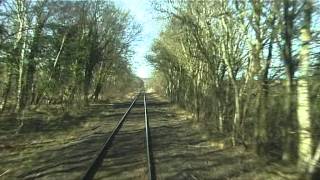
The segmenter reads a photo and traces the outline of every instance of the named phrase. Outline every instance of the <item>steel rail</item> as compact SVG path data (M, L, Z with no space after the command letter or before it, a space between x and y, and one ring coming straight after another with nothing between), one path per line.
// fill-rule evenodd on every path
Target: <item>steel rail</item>
M131 104L128 109L122 117L118 122L118 123L114 129L111 134L106 141L99 152L99 153L96 157L91 165L90 165L82 179L85 180L92 180L94 176L98 170L107 152L108 147L110 146L113 140L115 135L117 134L123 123L129 112L130 112L136 101L140 95L140 92L135 98Z
M150 142L149 136L150 134L149 129L149 125L147 113L146 95L144 92L144 105L145 121L145 126L146 142L147 159L148 167L148 179L151 180L155 179L153 170L151 153L150 152L150 145L149 140Z

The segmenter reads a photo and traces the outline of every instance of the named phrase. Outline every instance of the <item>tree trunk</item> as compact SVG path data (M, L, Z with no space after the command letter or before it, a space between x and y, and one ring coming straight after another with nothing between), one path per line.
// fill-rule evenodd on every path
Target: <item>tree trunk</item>
M8 78L7 86L6 86L3 96L3 100L0 105L0 112L3 112L5 110L7 103L9 95L11 90L12 82L13 73L12 70L11 65L8 66L10 66L8 72L9 73Z
M283 37L285 42L284 46L282 50L283 58L285 64L287 81L286 84L285 108L285 116L283 124L284 128L283 139L283 149L282 160L289 161L296 160L297 154L296 149L297 151L296 132L296 119L294 116L296 110L294 102L295 94L295 89L293 84L294 70L294 64L292 56L292 49L293 27L294 13L293 2L289 0L284 0L284 33Z
M257 117L258 115L257 121L255 124L254 134L256 143L255 148L257 154L261 156L265 155L265 148L267 140L266 114L267 110L267 104L266 100L267 100L266 94L268 89L266 84L268 79L267 75L268 71L268 63L267 62L263 68L258 75L260 76L260 81L258 85L257 98L258 96L257 111ZM263 48L263 43L261 25L262 3L259 1L252 1L253 9L254 9L253 14L252 26L254 30L255 34L255 42L252 46L252 57L253 63L252 70L249 71L250 74L252 71L251 79L258 70L255 69L260 69L260 65L263 58L262 54ZM254 64L259 65L259 67L255 68ZM272 48L272 41L271 43L270 42Z
M26 105L30 104L34 101L35 87L36 87L34 83L34 75L36 71L36 65L35 58L39 52L39 47L40 39L41 33L42 35L43 28L47 19L48 18L43 16L43 9L46 2L47 1L38 1L39 9L37 9L36 14L36 24L34 28L35 29L34 31L32 43L30 48L30 52L27 59L26 66L26 70L25 85L24 87L25 91L22 98Z
M299 139L298 160L298 169L302 171L306 171L307 165L311 159L312 151L312 141L311 128L310 109L310 105L308 85L309 63L310 54L309 45L311 38L311 34L310 29L312 9L312 4L311 0L307 0L304 9L304 24L300 32L300 38L302 42L302 46L300 50L299 75L297 88L298 104L297 108L298 124Z
M31 47L31 50L28 58L26 74L25 89L24 102L27 104L31 104L33 91L34 83L34 75L36 71L36 64L34 59L38 53L39 49L39 39L42 31L43 25L42 23L38 23L38 24L35 30L33 40Z
M85 68L84 87L84 102L86 106L89 105L89 92L91 87L91 83L93 76L93 71L95 66L99 61L99 57L98 48L97 37L98 39L97 33L94 29L90 29L89 36L90 37L92 38L91 41L89 56Z
M223 133L224 131L224 124L223 126L224 122L224 114L225 106L223 106L221 100L218 100L218 121L219 119L218 124L218 128L220 133ZM217 98L220 99L220 97Z
M237 86L233 85L234 86L234 90L235 106L235 111L233 123L233 128L232 143L234 147L236 145L236 141L238 137L239 132L239 128L238 124L239 124L241 119L240 114L241 114L240 109L240 99L239 95L238 88Z
M320 169L319 165L320 155L320 142L317 147L314 155L309 163L307 174L307 175L306 179L310 179L315 180L320 176Z
M268 111L269 87L269 80L268 78L269 70L271 63L273 47L274 39L275 39L276 31L274 26L276 17L274 17L271 23L272 30L268 49L268 53L263 70L262 70L260 75L261 77L260 89L261 89L259 100L260 101L258 107L258 120L255 131L256 147L256 151L258 155L263 156L267 155L269 143L269 140L267 135L268 125L269 124L267 120Z
M19 74L17 82L17 95L16 108L16 112L19 112L23 107L24 102L23 101L22 97L23 91L23 81L24 69L24 65L26 45L26 33L24 30L26 27L27 20L26 17L26 12L25 1L23 0L17 0L16 3L17 3L18 11L19 31L17 34L17 42L18 46L16 48L20 49L19 56L18 54L19 70ZM22 42L22 46L20 48L19 44L21 44Z
M92 75L93 68L91 63L89 61L88 63L85 70L84 85L84 102L86 106L89 105L89 92L91 85L92 76L93 74Z
M102 83L100 82L98 82L96 86L95 90L93 94L93 100L96 101L98 100L100 92L101 92L102 88Z

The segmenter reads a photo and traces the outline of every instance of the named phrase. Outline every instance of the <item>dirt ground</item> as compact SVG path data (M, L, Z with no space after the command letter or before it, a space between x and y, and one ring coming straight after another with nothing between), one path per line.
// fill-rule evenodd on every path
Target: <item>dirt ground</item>
M50 115L46 112L34 112L25 115L24 126L17 135L8 130L18 125L14 123L6 123L11 117L1 117L0 122L4 126L0 128L0 179L80 179L115 126L117 122L130 105L130 98L109 103L94 104L80 112L61 115ZM147 94L148 106L148 115L150 123L151 147L155 175L157 179L170 179L174 180L185 179L241 179L245 180L252 179L296 179L293 167L272 163L259 159L250 151L246 151L240 147L225 146L223 137L218 135L209 136L203 136L202 131L195 127L193 120L190 114L171 104L165 99L159 97L155 94ZM123 126L114 140L113 145L108 151L101 167L97 173L94 179L147 179L146 152L144 134L144 115L142 98L139 98L136 105L128 116Z

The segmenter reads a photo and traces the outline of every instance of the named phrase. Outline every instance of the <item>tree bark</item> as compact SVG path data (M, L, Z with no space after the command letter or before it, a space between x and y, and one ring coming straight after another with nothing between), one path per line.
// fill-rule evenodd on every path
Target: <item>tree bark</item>
M3 100L0 105L0 112L3 112L6 108L7 103L11 89L12 83L13 74L11 65L9 65L8 74L8 81L6 86L5 89L3 96Z
M307 0L304 9L304 19L303 26L300 31L300 37L302 44L300 51L300 60L298 68L299 68L299 76L297 84L297 92L298 100L297 98L298 104L297 108L298 122L299 141L298 158L298 169L302 171L306 171L307 165L311 159L312 151L312 139L311 130L310 107L310 103L308 86L309 64L310 54L310 50L309 46L311 39L311 34L310 30L312 9L312 0Z
M269 140L267 135L268 125L268 121L267 121L269 97L269 77L268 77L270 65L271 65L272 56L274 40L276 35L276 29L275 24L276 16L277 15L273 14L273 18L270 25L272 28L270 35L270 38L267 57L264 62L264 66L260 74L260 82L259 86L260 91L259 94L258 115L258 120L256 124L255 134L256 144L256 153L261 156L264 156L268 154L268 149L270 138ZM261 43L262 45L262 40Z
M26 12L25 1L23 0L16 0L18 11L18 15L17 13L19 24L19 31L17 34L17 42L18 46L15 48L18 48L20 50L18 58L19 66L19 71L17 83L17 95L16 108L16 112L19 112L23 107L24 102L23 101L22 97L23 91L23 85L24 65L25 58L26 42L26 33L24 30L26 27L27 20L26 17ZM19 44L22 44L20 48L19 45Z
M292 54L292 41L293 35L294 5L291 0L284 0L284 33L283 37L285 42L282 51L283 60L285 65L287 81L286 82L285 110L285 116L283 124L284 128L283 137L283 149L282 160L289 161L296 160L297 154L296 149L297 151L296 132L296 119L294 115L296 110L294 100L295 102L295 88L293 83L294 71L294 64Z
M36 17L36 23L31 46L29 55L28 56L28 60L26 64L27 67L26 72L26 76L25 85L24 89L25 89L24 97L24 101L26 105L32 103L34 99L35 89L34 79L34 75L36 71L36 65L35 58L39 53L39 47L41 35L45 24L47 20L48 16L43 14L43 8L47 1L39 1L37 5L39 5L39 8L37 8Z

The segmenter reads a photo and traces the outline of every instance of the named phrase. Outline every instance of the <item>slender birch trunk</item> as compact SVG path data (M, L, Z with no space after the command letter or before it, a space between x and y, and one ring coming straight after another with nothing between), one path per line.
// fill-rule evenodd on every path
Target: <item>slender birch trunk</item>
M312 9L312 0L306 0L304 11L304 19L303 26L300 31L300 38L302 45L300 51L300 59L299 68L300 76L298 79L297 93L298 97L297 101L298 101L297 111L298 119L299 144L298 153L298 167L301 171L305 171L308 164L311 159L312 151L311 125L310 112L310 102L309 97L308 82L310 51L309 44L311 40L311 34L310 30Z
M21 110L23 102L22 101L22 94L24 67L24 60L26 45L26 32L23 30L26 29L27 22L26 17L26 12L25 1L23 0L16 0L16 2L18 10L18 14L17 14L19 25L19 31L17 34L17 49L21 48L19 54L19 62L19 68L18 66L19 71L17 85L17 95L16 108L16 112L18 112ZM22 46L20 48L19 46L22 42Z

